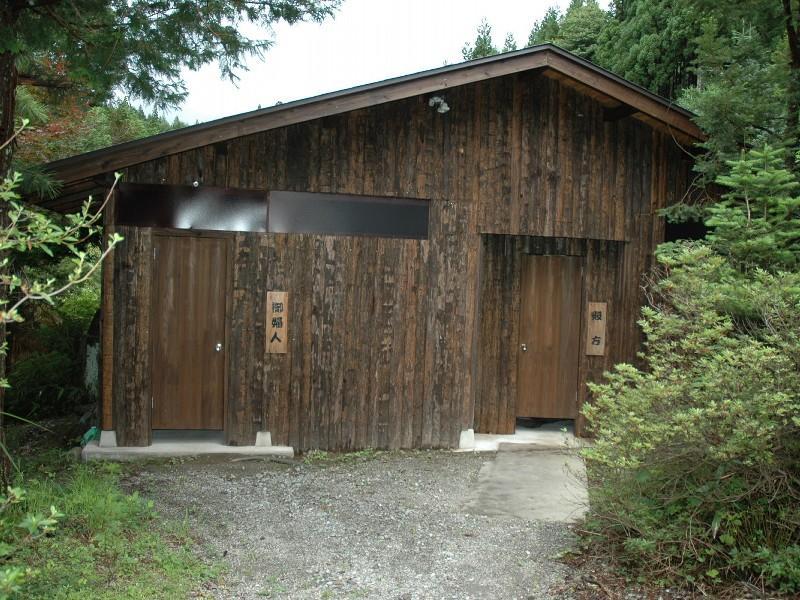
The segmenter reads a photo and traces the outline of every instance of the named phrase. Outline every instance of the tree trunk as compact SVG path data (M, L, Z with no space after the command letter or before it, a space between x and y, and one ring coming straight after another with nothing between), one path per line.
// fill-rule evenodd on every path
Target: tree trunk
M783 0L784 15L789 49L789 79L787 91L787 139L790 145L790 150L788 159L793 167L796 167L795 155L800 149L800 5L796 16L792 0Z
M15 54L8 50L0 54L0 144L10 140L14 130L16 75ZM4 490L11 484L12 468L6 444L5 425L5 388L0 387L0 443L3 447L0 451L0 489ZM6 356L7 328L4 320L0 319L0 379L6 379ZM12 30L16 16L13 8L3 1L3 8L0 8L0 31L8 32ZM0 178L9 175L14 143L9 143L0 153ZM0 227L7 227L7 213L4 205L0 204ZM8 291L6 286L0 283L0 300L8 302ZM0 278L5 274L0 273Z
M4 143L11 137L14 128L15 96L17 82L16 61L16 54L8 49L0 53L0 144ZM14 1L2 0L0 4L0 35L4 41L4 47L12 46L12 41L14 37L14 28L19 16L19 10ZM12 150L8 145L0 154L0 176L5 176L9 169Z

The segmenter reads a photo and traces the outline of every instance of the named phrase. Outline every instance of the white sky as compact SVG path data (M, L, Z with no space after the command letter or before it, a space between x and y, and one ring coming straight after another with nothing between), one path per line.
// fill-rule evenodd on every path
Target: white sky
M492 26L495 44L500 47L507 33L513 33L520 47L524 47L534 21L541 19L549 5L558 5L564 10L570 0L345 0L336 16L320 24L304 23L292 26L281 24L274 29L274 44L261 61L253 59L248 62L249 71L241 72L238 87L220 78L217 65L209 65L197 72L185 72L185 79L190 95L176 112L188 125L272 105L279 101L285 102L437 67L462 61L461 50L465 42L474 40L478 24L485 16Z

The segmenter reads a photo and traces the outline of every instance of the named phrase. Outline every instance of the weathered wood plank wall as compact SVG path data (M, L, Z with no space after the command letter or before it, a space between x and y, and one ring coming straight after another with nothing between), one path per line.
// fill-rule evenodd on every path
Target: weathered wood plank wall
M451 111L441 116L429 107L425 97L400 101L257 134L179 154L131 168L129 180L149 183L200 184L232 187L415 197L473 205L475 231L486 233L562 237L627 241L639 236L638 220L631 218L652 206L647 192L658 191L661 205L666 195L679 196L685 191L690 163L671 138L632 118L606 122L602 104L559 81L534 73L521 74L452 89L445 94ZM652 165L668 170L672 178L654 177ZM651 179L661 183L651 190Z
M513 434L514 428L517 371L520 258L522 254L550 254L584 256L583 309L576 318L585 319L587 302L607 302L606 356L581 356L579 371L579 403L591 400L586 382L602 380L602 374L620 362L635 362L642 337L637 324L643 302L642 276L653 266L653 248L664 240L664 221L656 215L659 210L680 200L691 178L690 165L679 156L680 149L671 147L670 140L661 134L641 128L626 145L627 150L620 166L635 165L624 179L625 217L626 228L637 233L625 241L545 237L484 235L478 320L479 342L477 346L479 379L476 386L475 431ZM582 323L580 349L586 348L586 326ZM583 418L579 417L577 427L583 429Z
M257 430L271 430L274 441L304 448L455 446L460 431L476 423L479 430L508 429L515 384L517 255L522 249L518 241L479 234L568 238L587 242L559 242L561 247L586 254L593 301L608 301L615 323L609 334L609 356L583 360L582 374L593 377L617 358L634 357L637 343L638 281L664 228L654 211L683 194L690 171L670 138L633 119L605 122L601 104L561 82L530 72L452 89L445 94L451 110L442 116L430 108L422 96L260 133L131 167L127 179L135 182L203 185L423 198L432 200L429 241L418 241L320 236L235 235L235 242L226 438L233 444L251 444ZM291 349L288 355L265 355L264 297L268 289L287 289L292 302ZM133 309L122 306L115 339L118 352L132 344L142 326L122 319ZM114 392L117 405L126 397L143 397L144 387ZM131 307L146 290L124 287ZM150 433L140 432L127 439L145 440ZM130 248L117 254L136 256ZM142 416L137 428L149 427Z
M258 429L271 430L274 442L302 448L427 447L456 445L461 431L471 425L471 383L470 348L459 343L471 332L474 312L467 309L470 285L464 259L458 256L460 248L441 248L442 243L463 244L466 234L457 210L443 205L431 215L432 241L340 236L237 234L231 331L228 402L228 439L235 444L251 443ZM265 353L265 319L264 294L259 290L287 290L290 294L289 352L285 355Z
M114 301L113 324L114 365L112 370L113 390L113 423L116 431L118 444L124 446L142 446L151 444L151 368L150 335L152 264L152 230L118 226L117 230L126 240L113 249L114 277L113 294Z

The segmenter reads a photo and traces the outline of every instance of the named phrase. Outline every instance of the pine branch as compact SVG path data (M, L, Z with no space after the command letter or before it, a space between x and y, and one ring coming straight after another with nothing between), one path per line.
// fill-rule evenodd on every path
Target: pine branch
M18 84L23 85L53 89L69 89L74 87L74 83L64 78L52 79L44 78L28 73L18 73Z

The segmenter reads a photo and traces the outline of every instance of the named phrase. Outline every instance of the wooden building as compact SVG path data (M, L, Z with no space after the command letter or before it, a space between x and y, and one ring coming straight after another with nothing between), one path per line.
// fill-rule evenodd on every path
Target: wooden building
M47 166L64 184L62 196L43 204L57 211L75 210L88 194L103 195L115 170L125 175L105 218L105 227L124 236L103 274L102 339L102 429L115 432L119 446L149 445L153 429L222 429L229 445L274 444L309 449L456 447L474 432L511 433L517 416L577 419L590 382L616 362L634 360L640 341L641 278L665 232L658 210L683 198L692 183L690 147L703 137L687 111L556 47L544 45L250 112L59 161Z

